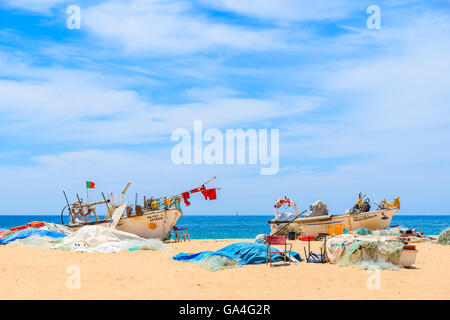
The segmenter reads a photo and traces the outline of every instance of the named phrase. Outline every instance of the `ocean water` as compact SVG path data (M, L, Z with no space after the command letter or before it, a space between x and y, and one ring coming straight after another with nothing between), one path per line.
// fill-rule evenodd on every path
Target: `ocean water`
M254 238L259 234L263 233L267 234L271 231L267 222L274 217L262 215L258 216L254 215L242 216L206 216L184 215L177 222L177 227L186 227L192 239L215 239L238 238L242 239L249 238ZM390 226L399 225L411 228L416 228L416 231L422 231L426 234L433 235L437 235L450 226L450 215L395 215ZM15 226L24 225L31 221L43 221L52 222L60 224L61 220L60 216L24 215L0 215L0 229L8 229ZM67 223L67 216L64 221Z

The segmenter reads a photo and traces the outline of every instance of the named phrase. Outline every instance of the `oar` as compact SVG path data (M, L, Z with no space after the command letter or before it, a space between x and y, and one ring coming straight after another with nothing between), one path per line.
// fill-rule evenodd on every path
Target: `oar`
M280 229L276 231L273 235L274 236L276 235L283 230L298 218L308 210L305 210L299 214L295 217L293 219Z

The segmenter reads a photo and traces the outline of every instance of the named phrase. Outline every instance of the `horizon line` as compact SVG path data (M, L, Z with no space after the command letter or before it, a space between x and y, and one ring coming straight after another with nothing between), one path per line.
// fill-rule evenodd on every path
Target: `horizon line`
M222 213L218 214L184 214L183 212L183 215L188 216L272 216L275 214L237 214L239 215L233 214L226 214ZM450 216L450 213L413 213L405 214L399 213L394 216ZM59 214L49 214L37 213L33 214L29 213L21 214L10 213L4 214L6 213L0 213L0 216L62 216ZM65 217L68 215L62 215ZM336 215L340 215L338 214L333 214Z

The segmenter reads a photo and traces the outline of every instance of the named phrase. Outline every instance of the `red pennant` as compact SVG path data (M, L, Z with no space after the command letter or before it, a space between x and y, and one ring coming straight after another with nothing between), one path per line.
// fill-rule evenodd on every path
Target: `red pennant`
M191 197L190 196L189 192L186 192L182 193L182 196L184 201L186 205L186 206L190 206L190 202L187 200Z

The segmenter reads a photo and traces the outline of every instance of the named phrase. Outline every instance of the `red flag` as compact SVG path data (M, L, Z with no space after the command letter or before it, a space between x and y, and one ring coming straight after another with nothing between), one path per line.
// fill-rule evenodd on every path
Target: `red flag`
M215 200L217 199L216 190L215 188L211 189L207 189L202 191L203 196L204 195L206 201L209 197L209 200Z
M204 185L203 184L200 188L196 188L189 191L189 193L192 193L190 194L202 191L206 189Z
M186 192L182 193L182 196L184 201L186 205L186 206L190 206L190 202L187 200L191 197L190 196L189 192Z

